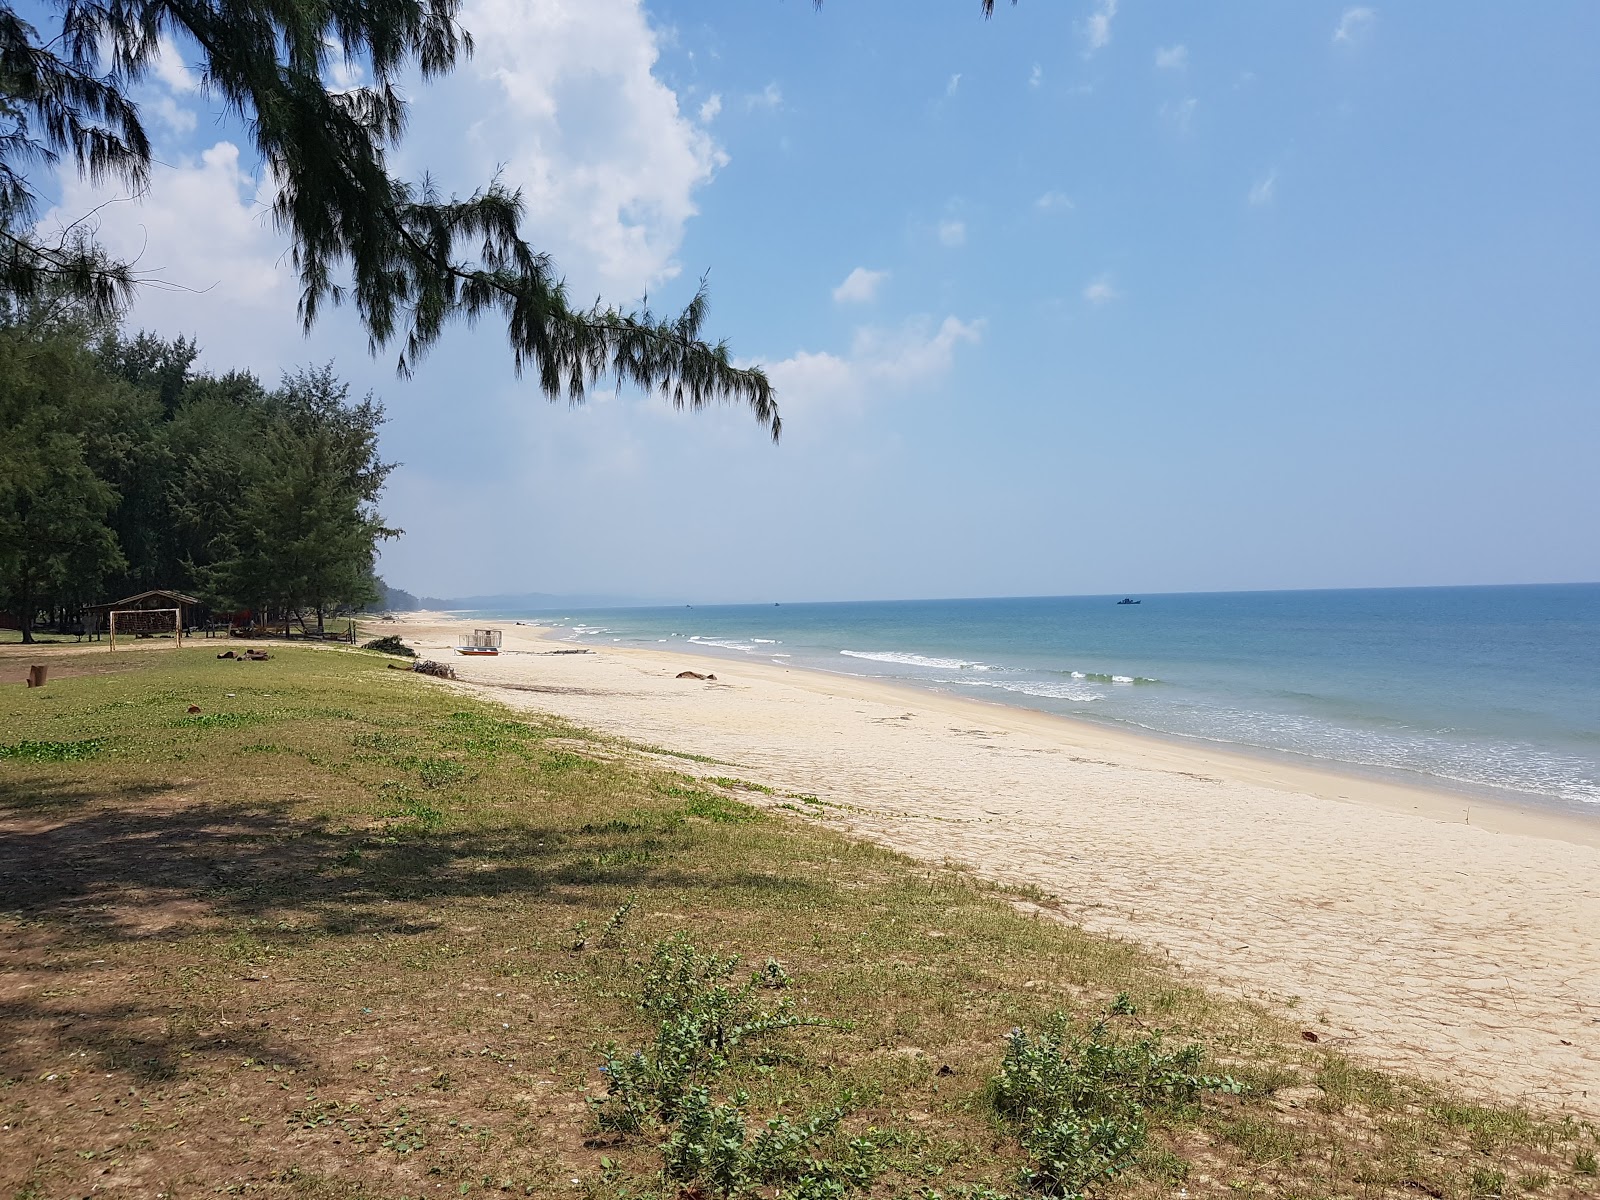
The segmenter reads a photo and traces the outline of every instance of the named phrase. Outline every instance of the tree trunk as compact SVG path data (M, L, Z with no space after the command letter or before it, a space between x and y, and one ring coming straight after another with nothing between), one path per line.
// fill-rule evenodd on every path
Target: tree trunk
M324 609L320 603L316 608L318 627L318 632L319 638L323 637L325 634Z
M22 644L34 644L35 639L32 632L34 613L34 606L31 595L31 589L25 589L21 594L22 602L19 607L18 617Z

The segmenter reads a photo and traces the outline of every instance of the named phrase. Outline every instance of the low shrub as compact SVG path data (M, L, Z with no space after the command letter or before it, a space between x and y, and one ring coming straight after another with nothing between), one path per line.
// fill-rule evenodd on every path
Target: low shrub
M1125 1041L1111 1029L1111 1016L1134 1016L1132 1005L1121 995L1106 1016L1079 1033L1065 1014L1057 1014L1039 1034L1013 1029L999 1072L991 1083L991 1100L997 1114L1016 1134L1033 1161L1023 1172L1024 1185L1047 1195L1080 1200L1093 1188L1123 1173L1145 1141L1148 1112L1191 1104L1207 1091L1239 1092L1240 1086L1231 1079L1199 1074L1205 1054L1197 1044L1166 1050L1159 1034L1147 1033Z
M603 1068L608 1095L594 1102L600 1128L626 1135L655 1135L665 1176L688 1193L728 1197L750 1194L758 1188L779 1186L786 1197L821 1200L868 1188L881 1170L877 1144L870 1138L843 1138L838 1129L855 1105L848 1092L834 1104L797 1118L773 1117L751 1137L748 1118L749 1094L738 1088L720 1099L712 1092L724 1074L753 1043L793 1027L837 1025L801 1014L786 996L768 1010L758 996L789 981L774 959L737 984L738 958L702 953L682 934L659 942L644 970L639 1007L659 1024L653 1044L627 1055L608 1045Z
M398 635L388 635L364 643L360 648L397 656L412 658L416 657L416 650L406 645Z

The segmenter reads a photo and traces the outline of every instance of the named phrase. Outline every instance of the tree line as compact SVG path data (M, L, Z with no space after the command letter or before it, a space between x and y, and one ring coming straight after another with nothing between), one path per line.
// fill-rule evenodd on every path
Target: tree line
M392 465L380 459L377 442L384 409L370 394L356 401L330 365L296 370L270 388L248 370L198 371L196 342L143 332L130 336L79 306L25 305L0 314L0 609L17 619L26 642L40 619L69 624L86 605L155 588L188 591L218 609L323 616L338 607L361 608L382 596L373 569L378 542L399 533L384 524L377 504Z

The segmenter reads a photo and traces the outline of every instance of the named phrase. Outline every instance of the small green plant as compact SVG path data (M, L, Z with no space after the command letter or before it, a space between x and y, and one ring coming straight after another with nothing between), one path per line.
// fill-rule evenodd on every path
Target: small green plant
M1488 1198L1499 1197L1504 1194L1507 1178L1505 1172L1487 1168L1475 1168L1470 1175L1470 1194L1476 1198Z
M774 789L769 786L755 783L737 778L721 776L706 777L706 782L725 788L733 790L747 790L769 795L774 794Z
M449 759L438 757L428 757L421 761L418 768L419 776L424 787L431 789L440 789L460 780L467 772L461 764Z
M100 754L106 746L106 738L94 738L75 741L37 741L27 740L7 745L0 745L0 760L51 762L77 761L92 758Z
M244 712L217 712L182 716L171 722L174 726L182 728L236 728L263 723L269 718L264 714Z
M1573 1160L1572 1169L1575 1174L1591 1176L1600 1175L1600 1160L1594 1150L1580 1150L1575 1153Z
M774 958L769 957L763 966L754 973L752 980L758 986L770 989L781 989L787 987L791 981L790 976L779 961Z
M411 658L416 657L416 650L406 645L398 635L388 635L362 644L361 648L386 654Z
M1204 1052L1197 1044L1167 1051L1158 1035L1145 1035L1130 1041L1119 1040L1105 1019L1078 1033L1064 1014L1057 1014L1039 1034L1013 1029L999 1071L990 1086L995 1112L1014 1129L1033 1162L1023 1171L1023 1184L1047 1195L1079 1200L1097 1185L1113 1180L1128 1167L1145 1141L1147 1111L1191 1104L1207 1091L1239 1091L1239 1085L1230 1079L1199 1074ZM1111 1013L1130 1015L1132 1007L1124 994L1113 1003Z
M775 1116L751 1138L747 1117L750 1095L739 1089L719 1101L712 1088L749 1045L786 1029L834 1024L799 1014L787 998L768 1011L757 1002L766 969L756 971L739 987L730 983L739 959L701 952L682 934L659 943L644 970L639 1007L658 1022L654 1044L626 1055L609 1045L603 1066L608 1095L594 1102L600 1128L625 1135L656 1135L666 1177L697 1193L734 1198L760 1187L781 1186L784 1196L833 1200L870 1185L880 1171L877 1142L870 1138L847 1139L832 1158L818 1154L823 1143L840 1143L839 1126L855 1105L848 1093L832 1105L796 1120Z
M389 1149L400 1155L406 1155L424 1147L426 1143L422 1123L412 1117L402 1108L397 1114L395 1122L383 1130L384 1135L380 1143L382 1148Z
M637 905L637 897L630 895L609 917L602 932L601 940L609 944L614 943L620 938L626 924Z
M443 823L445 814L439 809L415 794L407 787L398 781L388 780L379 785L380 798L389 805L386 816L397 822L396 831L409 831L424 835L434 832Z

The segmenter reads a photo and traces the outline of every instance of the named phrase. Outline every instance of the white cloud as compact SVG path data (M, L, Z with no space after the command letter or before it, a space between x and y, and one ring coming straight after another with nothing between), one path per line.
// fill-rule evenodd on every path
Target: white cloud
M410 178L431 170L445 191L469 192L502 170L505 183L522 191L529 237L552 256L580 301L598 295L624 302L679 275L677 256L688 221L697 213L696 194L728 160L707 130L656 75L660 41L639 0L467 0L461 23L475 34L476 53L449 77L414 92L411 127L398 170ZM782 101L775 83L760 96Z
M865 303L875 299L878 288L889 277L888 270L873 270L858 266L852 270L842 283L833 290L832 297L836 303Z
M1092 54L1104 48L1111 41L1111 24L1119 5L1119 0L1095 0L1095 8L1085 22L1084 35L1087 46L1086 54Z
M1277 169L1273 168L1253 185L1248 195L1248 203L1252 206L1264 206L1272 203L1275 198L1275 190L1278 173Z
M333 91L341 93L351 91L364 85L365 79L365 71L361 64L341 58L332 63L329 76Z
M1041 195L1034 201L1034 207L1041 212L1071 211L1074 206L1070 198L1063 193L1051 190Z
M172 132L181 135L193 132L197 126L197 115L193 110L180 106L171 95L158 97L150 106L159 118Z
M1196 97L1187 97L1180 100L1163 104L1160 111L1162 115L1174 128L1178 134L1185 135L1189 133L1198 102Z
M413 179L430 169L446 194L471 192L502 168L505 183L522 191L528 235L538 249L551 253L579 303L598 295L625 303L681 273L676 257L688 222L697 213L696 194L728 159L654 73L659 47L639 0L470 0L462 22L476 34L477 52L449 77L414 91L410 136L396 157L396 173ZM184 288L212 288L201 298L182 291L146 290L137 300L131 322L199 334L203 347L271 374L306 354L293 313L298 290L285 242L265 215L273 194L231 143L222 142L173 170L157 169L149 194L140 204L115 204L100 216L101 236L113 253L138 257L140 271L159 270L161 280ZM117 192L88 188L71 172L61 173L62 203L46 220L57 225L79 218ZM185 77L165 54L162 78L182 85ZM349 334L349 317L327 319ZM162 117L183 125L182 109Z
M1376 19L1377 14L1374 8L1361 6L1348 8L1343 12L1334 32L1332 40L1336 44L1354 45L1367 36Z
M1036 89L1041 88L1043 75L1042 68L1039 63L1034 63L1031 70L1028 81L1029 88Z
M966 227L964 222L957 219L950 218L940 221L937 227L937 237L941 244L947 247L958 247L964 245L966 238Z
M945 91L946 98L953 97L958 90L962 76L959 72L950 76Z
M821 432L818 418L825 412L858 410L878 389L903 388L931 382L951 370L958 346L980 343L985 323L981 320L963 321L952 315L933 326L929 318L917 318L894 330L866 327L856 330L849 355L803 351L781 361L767 364L766 370L778 392L789 428L815 435Z
M1156 50L1154 59L1156 67L1160 69L1180 70L1187 66L1188 52L1186 45L1177 44L1169 47L1161 47Z
M761 92L749 94L745 98L745 105L747 110L754 111L760 109L774 110L782 106L783 98L782 93L778 84L774 81L768 83Z
M701 105L698 112L699 119L702 124L708 124L720 114L723 106L722 98L719 93L713 93Z
M325 77L329 90L341 94L362 87L367 76L364 67L346 54L343 43L335 37L325 37L324 44L332 58Z
M926 321L916 319L893 333L871 328L858 330L853 340L851 359L867 380L905 385L947 372L952 366L956 347L962 343L975 344L981 340L984 324L982 320L964 322L954 316L947 316L930 335Z
M1102 274L1084 287L1082 295L1087 302L1096 307L1101 307L1120 297L1121 293L1115 289L1108 274Z
M159 38L153 68L154 74L174 93L187 93L197 91L200 81L186 65L170 36L164 34Z
M157 328L168 334L197 333L208 363L253 366L270 377L299 357L300 337L294 309L298 291L293 273L284 262L284 242L272 227L268 209L276 188L243 168L239 148L226 140L170 167L157 166L144 200L106 203L118 193L96 189L72 172L63 172L61 203L44 217L40 227L49 229L80 218L100 205L95 221L99 241L116 257L134 262L137 274L154 281L139 292L133 323Z

